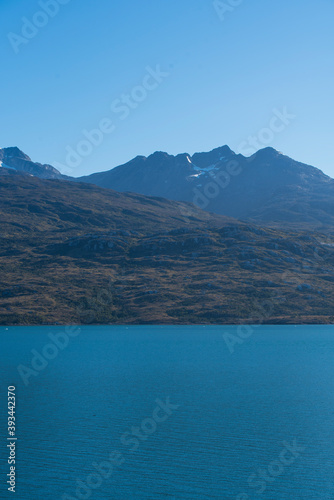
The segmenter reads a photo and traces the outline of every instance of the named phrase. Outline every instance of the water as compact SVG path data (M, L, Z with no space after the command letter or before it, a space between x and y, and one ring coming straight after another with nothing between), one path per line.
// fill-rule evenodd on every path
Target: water
M20 500L52 499L181 500L215 499L232 500L321 500L334 498L334 328L330 326L260 327L230 353L223 336L224 332L236 334L236 327L84 327L79 335L70 338L64 350L48 349L48 366L40 365L34 374L26 373L26 386L18 372L18 364L31 369L32 348L41 353L51 341L47 334L64 332L62 327L0 328L1 356L1 475L0 498L16 498ZM15 495L6 491L7 455L6 395L7 385L17 385L17 479ZM93 474L102 462L106 462L103 476ZM167 397L172 407L162 410ZM293 455L285 446L296 448ZM110 458L115 461L111 471Z

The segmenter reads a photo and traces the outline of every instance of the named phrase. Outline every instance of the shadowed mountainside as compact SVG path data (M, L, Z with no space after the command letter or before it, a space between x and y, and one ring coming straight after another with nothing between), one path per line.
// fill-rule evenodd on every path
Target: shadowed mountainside
M169 199L192 202L201 208L212 212L276 227L288 225L292 229L311 229L328 230L334 226L334 180L324 174L317 168L295 161L270 147L259 151L249 158L234 153L227 145L207 153L197 153L192 156L185 154L174 156L159 152L147 157L139 156L126 164L105 172L79 178L79 180L119 191L135 192L151 196L161 196Z

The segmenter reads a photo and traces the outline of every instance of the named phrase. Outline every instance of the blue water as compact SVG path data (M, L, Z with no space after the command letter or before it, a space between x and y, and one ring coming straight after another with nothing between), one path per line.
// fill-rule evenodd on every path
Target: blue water
M71 338L63 350L50 349L48 365L26 375L25 382L18 372L18 365L32 368L33 348L40 354L51 341L47 334L64 332L63 327L0 328L1 366L0 370L1 386L1 475L0 498L16 498L20 500L58 499L175 500L221 499L232 500L321 500L334 498L334 327L314 326L259 327L248 337L235 344L233 354L227 347L223 333L238 333L235 327L139 327L83 327L79 335ZM7 457L6 392L8 384L17 386L17 479L15 495L6 490ZM105 478L93 467L107 461ZM168 397L172 408L162 409ZM287 444L296 451L287 452Z

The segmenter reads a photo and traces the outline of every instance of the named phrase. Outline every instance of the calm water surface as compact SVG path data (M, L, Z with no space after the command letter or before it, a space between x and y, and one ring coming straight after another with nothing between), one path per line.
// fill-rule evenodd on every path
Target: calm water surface
M58 334L65 330L60 327L0 328L1 375L1 475L0 498L16 498L20 500L94 499L137 500L198 500L202 499L237 500L333 500L334 493L334 326L260 327L230 354L223 333L236 334L236 327L83 327L79 335L71 338L65 349L45 348L51 342L48 333ZM6 490L7 457L6 394L7 385L17 385L17 490L15 495ZM34 372L25 372L26 386L16 367L32 368L32 358L44 350L50 358L45 367L42 358Z

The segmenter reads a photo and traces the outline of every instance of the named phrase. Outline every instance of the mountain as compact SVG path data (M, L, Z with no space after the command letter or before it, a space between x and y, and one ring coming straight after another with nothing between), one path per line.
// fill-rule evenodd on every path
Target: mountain
M300 323L333 323L334 239L317 233L301 233L261 227L204 211L190 205L161 198L115 192L89 184L58 180L47 180L8 169L0 169L0 206L1 228L0 251L0 325L103 323L108 324L189 324Z
M139 156L127 163L111 170L79 178L80 182L89 182L99 186L123 192L127 191L152 196L159 196L174 200L191 202L204 210L262 224L281 226L287 225L291 228L327 228L334 227L334 180L329 177L316 168L296 161L271 148L264 148L248 158L240 154L235 154L227 145L207 153L197 153L192 156L186 153L174 156L159 151L148 157Z
M127 163L105 172L96 173L75 179L64 175L51 166L32 162L30 158L17 148L7 148L0 150L0 171L15 171L20 174L32 175L44 179L56 179L87 183L121 192L131 192L148 196L162 197L170 200L188 202L206 211L269 227L288 228L295 230L316 230L329 233L334 231L334 180L315 167L295 161L272 148L264 148L248 158L240 154L235 154L227 145L206 153L197 153L192 156L186 153L175 156L162 152L156 152L148 157L138 156ZM190 213L189 205L185 212Z
M0 167L13 170L35 176L44 179L60 179L64 177L59 171L50 165L37 163L32 162L31 158L25 154L19 149L16 147L10 147L6 148L0 149Z
M96 173L91 175L78 178L79 182L89 182L102 187L115 189L122 192L126 191L135 192L142 194L159 196L174 200L194 202L195 194L192 189L202 186L204 180L211 180L209 173L219 168L236 156L228 147L224 146L209 153L197 153L192 157L186 153L175 156L162 152L156 152L148 157L138 156L129 162L106 172Z

